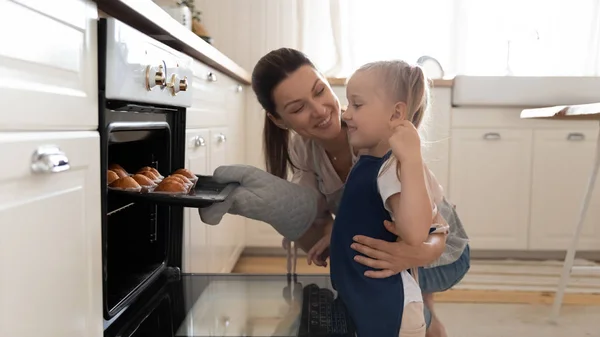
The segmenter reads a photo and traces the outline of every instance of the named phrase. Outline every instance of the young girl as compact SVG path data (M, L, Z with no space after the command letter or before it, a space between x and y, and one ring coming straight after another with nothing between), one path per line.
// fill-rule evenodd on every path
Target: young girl
M417 282L416 268L411 270L412 276L406 271L388 278L374 279L363 275L369 268L354 262L355 251L351 247L354 235L364 235L389 241L396 241L398 237L409 245L421 245L431 232L447 232L448 226L438 213L435 205L443 199L442 190L432 174L424 165L420 150L420 141L417 129L427 108L429 89L421 68L399 61L382 61L365 65L353 74L347 85L347 97L350 104L342 117L348 125L350 145L361 154L348 177L333 228L330 241L330 269L332 284L347 307L357 328L358 336L394 337L399 336L425 336L425 324L421 291ZM386 220L395 222L397 237L389 232L382 224Z

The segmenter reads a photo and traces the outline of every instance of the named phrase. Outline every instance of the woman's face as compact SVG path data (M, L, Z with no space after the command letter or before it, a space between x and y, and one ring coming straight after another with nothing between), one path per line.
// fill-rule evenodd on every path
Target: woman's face
M338 136L341 131L340 106L339 100L332 90L327 81L311 66L303 66L291 74L274 89L273 96L278 116L272 116L272 120L281 127L290 129L304 137L320 140L332 139Z

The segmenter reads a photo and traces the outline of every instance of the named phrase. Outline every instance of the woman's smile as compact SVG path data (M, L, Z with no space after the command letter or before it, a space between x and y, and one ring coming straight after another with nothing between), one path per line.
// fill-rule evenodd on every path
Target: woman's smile
M323 120L318 123L315 127L319 129L325 129L329 128L332 124L332 114L329 114L329 116Z

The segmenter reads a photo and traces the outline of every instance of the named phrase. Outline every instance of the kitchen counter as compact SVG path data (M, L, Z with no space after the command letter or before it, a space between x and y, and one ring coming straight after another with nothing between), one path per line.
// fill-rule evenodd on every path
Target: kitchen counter
M432 79L430 83L432 87L439 88L443 87L447 88L451 88L452 87L454 82L454 78L452 77L447 77L449 78L436 79ZM333 86L343 86L347 83L347 78L327 78L328 82Z
M250 74L226 56L211 45L179 23L157 5L151 1L127 0L95 0L99 10L168 45L173 48L186 54L204 63L245 84L250 84Z

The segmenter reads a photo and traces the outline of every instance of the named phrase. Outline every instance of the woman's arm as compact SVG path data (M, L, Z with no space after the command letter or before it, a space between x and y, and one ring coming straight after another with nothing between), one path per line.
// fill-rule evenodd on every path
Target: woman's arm
M446 234L441 233L437 234L430 234L425 242L417 246L408 245L404 242L390 242L359 235L354 238L355 243L351 247L366 256L356 255L354 261L379 270L371 270L366 272L366 276L374 278L385 278L414 267L419 267L428 265L434 262L441 256L445 249ZM395 234L395 224L386 221L384 225L390 231Z
M317 216L314 222L301 238L296 241L299 247L306 253L320 240L330 232L328 226L334 221L325 197L318 188L317 175L313 168L310 155L308 151L307 145L301 137L297 136L291 140L290 157L295 166L292 171L291 182L302 186L310 187L319 193Z

